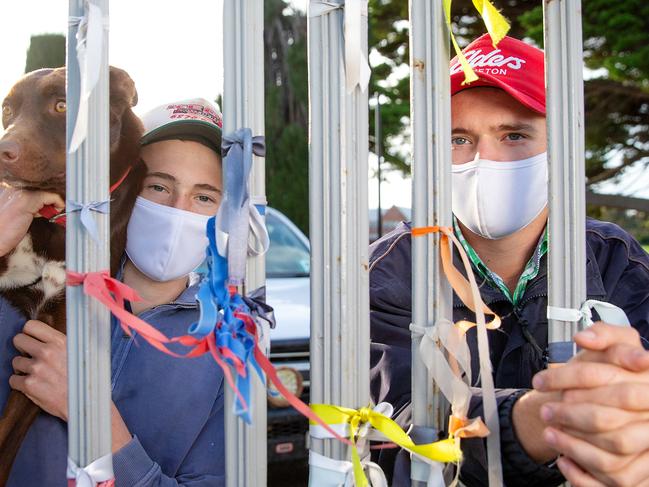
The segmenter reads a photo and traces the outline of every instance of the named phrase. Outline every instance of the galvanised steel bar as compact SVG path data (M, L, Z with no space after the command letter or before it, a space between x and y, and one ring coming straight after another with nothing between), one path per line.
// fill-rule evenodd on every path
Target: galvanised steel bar
M67 306L68 392L69 415L68 428L69 456L80 468L111 452L111 431L110 408L111 401L110 374L110 313L104 306L83 293L82 287L68 287L66 292ZM88 102L87 140L73 153L67 156L67 200L78 202L107 201L109 197L109 84L108 67L108 32L105 25L108 15L108 0L92 0L90 4L99 7L103 16L101 28L103 41L100 53L87 51L87 58L101 55L99 77ZM92 212L99 232L99 243L94 241L82 226L79 211L67 215L66 256L67 269L79 272L93 272L109 269L109 215ZM78 23L71 23L68 33L67 64L67 144L69 148L77 116L82 85L77 52ZM86 13L83 0L69 0L70 17L83 17Z
M349 93L346 88L346 69L352 69L351 60L345 60L346 43L353 40L344 38L344 23L350 1L326 2L312 0L309 5L308 42L309 68L309 155L311 278L311 402L333 404L357 409L369 404L369 383L368 202L368 94L358 84ZM346 446L336 440L311 440L311 450L338 460L349 460L349 452ZM367 17L361 16L360 41L358 48L367 57ZM322 12L324 2L335 8ZM355 4L365 10L367 0Z
M410 22L410 68L412 144L412 178L413 186L412 209L414 227L435 226L450 226L452 222L451 197L451 143L449 52L450 40L441 1L410 0L409 8ZM412 239L412 321L416 327L430 327L440 320L452 320L452 291L442 271L439 253L439 233ZM448 407L440 391L433 381L433 374L426 367L420 356L421 334L412 333L412 421L415 426L434 428L434 435L446 426ZM412 457L412 479L427 477L428 465ZM426 485L426 482L413 480L413 485Z
M224 67L223 127L226 134L239 128L249 127L255 136L264 134L264 51L263 40L264 18L264 0L224 0L224 26L223 33ZM226 485L230 487L265 487L267 475L267 406L266 391L259 379L253 378L250 405L252 409L252 424L248 426L231 412L234 393L226 387L225 414L226 451ZM250 196L252 202L265 202L265 172L264 159L254 156L250 185ZM265 260L263 256L248 259L245 289L251 291L265 284Z
M579 309L586 299L585 188L584 135L583 66L581 11L581 0L562 1L558 0L546 0L544 5L545 53L549 174L549 287L548 306ZM572 352L572 337L579 327L579 323L549 319L549 363L565 362Z

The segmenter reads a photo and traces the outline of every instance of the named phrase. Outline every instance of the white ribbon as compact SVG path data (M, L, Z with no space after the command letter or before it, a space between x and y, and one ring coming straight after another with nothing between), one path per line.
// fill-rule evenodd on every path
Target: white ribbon
M350 487L355 486L352 461L345 461L335 460L319 454L310 450L309 457L309 464L310 468L309 479L309 487ZM361 462L368 480L371 487L388 487L387 480L382 470L377 464L367 460L362 460Z
M267 229L263 217L258 210L256 206L258 204L266 205L266 202L256 204L252 196L249 205L249 226L250 232L249 234L247 256L257 256L265 254L268 250L270 245L270 241ZM216 231L217 249L220 255L227 256L229 235L217 227Z
M93 462L84 468L78 467L74 461L68 457L67 470L67 478L71 480L74 479L76 487L94 487L103 482L111 480L114 478L112 458L112 454L107 454Z
M626 326L631 326L628 318L622 309L610 303L594 300L586 300L580 309L564 308L552 306L547 306L547 318L560 321L576 322L580 322L583 328L587 328L593 324L592 315L592 309L596 310L602 321L613 325Z
M327 14L336 9L344 9L345 64L346 90L350 94L358 85L363 92L367 89L371 73L367 57L363 51L363 16L367 20L368 10L368 0L346 0L342 3L322 0L311 0L308 12L308 17L315 17Z
M99 6L89 2L85 2L85 15L81 17L70 17L69 21L72 26L78 23L76 50L80 74L80 95L75 127L70 142L69 153L75 152L87 137L88 123L88 104L90 96L98 81L101 68L104 29L108 29L108 24L104 21L103 14Z
M445 479L443 474L444 466L442 463L433 461L427 458L423 457L417 455L417 458L421 460L421 463L413 462L411 464L411 479L420 482L426 482L426 487L446 487Z
M455 358L466 380L471 381L470 352L463 333L448 320L441 320L431 327L421 327L411 324L410 331L422 335L419 349L421 358L428 370L433 374L435 383L439 386L441 392L451 404L453 414L459 417L466 417L472 395L469 385L459 377L452 369L443 352L437 344L439 342L447 351L449 355Z

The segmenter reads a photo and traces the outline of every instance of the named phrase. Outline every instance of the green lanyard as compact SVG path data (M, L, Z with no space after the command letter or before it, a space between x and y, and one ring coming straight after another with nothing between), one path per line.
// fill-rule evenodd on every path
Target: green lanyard
M457 223L457 219L453 216L453 226L455 234L465 250L473 266L482 278L493 287L500 290L509 300L515 307L519 303L525 291L528 282L535 278L538 274L540 267L540 260L547 252L548 245L547 230L547 226L538 244L534 253L527 263L523 272L520 277L518 282L512 295L502 278L488 268L464 237Z

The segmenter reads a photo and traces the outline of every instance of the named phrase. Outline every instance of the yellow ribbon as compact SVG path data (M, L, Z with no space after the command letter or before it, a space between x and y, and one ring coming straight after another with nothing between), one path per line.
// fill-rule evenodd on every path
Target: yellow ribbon
M323 404L311 404L311 409L329 425L349 424L350 440L353 444L352 453L352 461L356 487L368 487L368 482L365 476L355 442L359 426L368 422L376 430L380 432L393 443L413 453L437 462L459 462L463 456L457 439L451 438L432 443L417 445L411 439L396 422L384 415L367 407L361 408L357 410L338 406ZM316 423L310 420L310 424L315 425Z
M504 38L509 30L510 26L508 22L489 0L472 0L474 6L482 18L489 33L492 39L494 47ZM445 13L447 25L451 36L451 40L455 50L458 59L465 75L465 79L462 83L462 85L476 81L479 79L459 47L453 33L451 22L451 6L452 0L443 0L443 5Z

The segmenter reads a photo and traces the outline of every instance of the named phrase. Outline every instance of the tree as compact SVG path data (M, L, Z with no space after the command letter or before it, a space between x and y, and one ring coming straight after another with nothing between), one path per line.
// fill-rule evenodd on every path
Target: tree
M43 34L31 36L30 45L27 51L25 73L44 68L57 68L65 65L65 52L66 46L65 37L61 34Z
M309 210L308 191L308 92L307 71L306 18L301 12L291 9L285 0L267 0L264 5L265 17L264 45L266 54L265 63L265 130L267 143L266 164L266 185L269 204L283 212L302 230L308 235Z
M620 176L626 168L633 164L649 164L649 47L647 41L649 29L649 4L643 0L623 0L615 3L605 0L590 0L582 2L585 55L585 65L601 75L585 81L586 148L588 185ZM382 93L383 132L386 138L389 154L385 160L405 172L409 171L408 155L389 142L407 134L409 111L409 79L405 66L408 62L408 24L399 19L407 20L407 3L394 0L370 0L370 47L381 55L381 62L373 67L372 89ZM538 0L502 0L494 2L510 20L512 27L510 35L520 38L531 37L538 45L542 46L542 10ZM486 31L470 0L456 0L453 5L454 30L462 46Z

